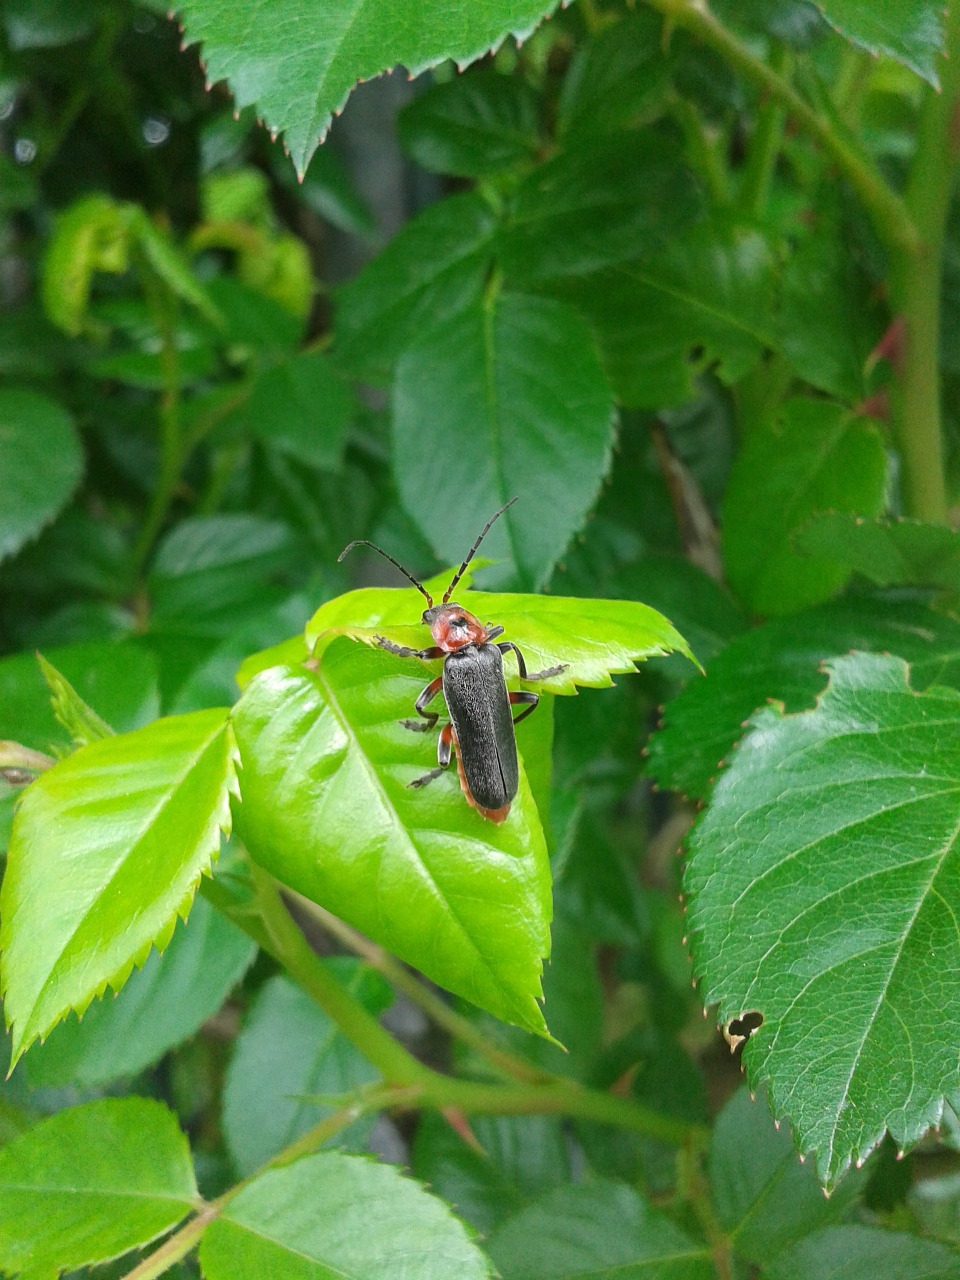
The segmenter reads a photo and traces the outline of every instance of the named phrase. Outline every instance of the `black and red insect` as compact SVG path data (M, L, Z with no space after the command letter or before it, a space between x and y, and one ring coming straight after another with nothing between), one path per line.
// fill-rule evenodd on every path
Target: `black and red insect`
M565 663L534 673L528 672L523 654L513 641L496 641L504 632L504 626L481 623L477 617L449 598L493 523L516 501L516 497L499 509L484 527L437 605L421 583L381 547L364 539L351 542L340 555L339 561L357 545L368 545L394 564L426 598L428 606L422 615L422 623L429 627L435 644L419 650L397 644L381 636L374 637L379 647L401 658L444 659L442 672L423 689L414 706L420 719L399 722L412 731L427 732L436 726L440 714L426 709L442 689L450 720L441 730L438 743L438 766L407 785L417 788L427 785L445 771L455 753L461 787L468 802L495 824L506 820L519 786L519 766L514 726L536 709L540 695L534 691L508 691L504 673L504 656L512 650L517 658L520 677L526 681L544 680L566 670ZM513 705L521 705L525 708L514 720Z

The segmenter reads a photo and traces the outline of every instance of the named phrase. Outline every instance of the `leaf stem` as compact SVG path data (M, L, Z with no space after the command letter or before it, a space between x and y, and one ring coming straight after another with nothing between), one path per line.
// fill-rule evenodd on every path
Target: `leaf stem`
M728 172L718 148L717 140L711 136L699 112L685 97L677 96L672 105L672 112L683 132L691 161L700 173L709 191L713 203L720 208L731 204L731 195Z
M736 70L782 107L790 118L821 144L857 192L870 215L877 233L887 246L914 252L920 243L918 229L903 199L893 191L871 161L849 140L836 131L830 121L819 115L775 69L753 54L709 9L705 0L645 0L670 22L685 28L712 47Z
M213 1204L204 1204L203 1208L172 1235L151 1254L124 1276L122 1280L155 1280L186 1256L200 1241L206 1229L219 1213L219 1209Z
M960 154L960 2L952 0L946 16L947 56L940 61L941 91L925 84L918 125L916 146L905 193L906 206L918 229L921 243L917 251L900 248L891 257L890 292L895 312L903 318L904 337L894 398L894 429L903 469L902 486L904 509L909 516L945 524L948 506L943 463L939 366L942 257L948 211Z
M773 96L766 96L760 105L755 131L745 165L740 199L741 207L749 217L759 217L766 209L773 177L783 140L786 111L781 102ZM776 42L771 52L769 65L774 72L785 79L788 58L785 46Z

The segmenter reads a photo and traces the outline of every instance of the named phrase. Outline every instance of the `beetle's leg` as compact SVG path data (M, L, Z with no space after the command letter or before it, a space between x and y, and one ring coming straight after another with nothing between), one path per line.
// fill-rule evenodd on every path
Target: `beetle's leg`
M548 679L563 672L569 664L561 664L533 673L528 673L523 655L518 647L512 642L507 641L498 643L497 647L505 654L510 650L514 651L517 656L520 678L529 681Z
M508 694L511 705L526 704L525 710L515 717L513 723L518 724L534 711L540 700L540 694L532 691L513 691Z
M444 727L439 736L438 743L438 766L427 773L407 784L411 788L421 788L427 785L433 780L442 774L449 764L452 757L452 726L449 722Z
M504 633L505 629L503 625L485 624L486 640L483 642L488 643Z
M438 713L425 711L425 707L436 697L442 686L442 675L437 677L426 686L418 697L415 704L415 712L423 718L422 722L406 719L400 721L401 725L411 730L419 732L426 732L434 727L438 719Z
M417 650L407 646L401 646L381 636L375 636L374 640L379 647L396 656L407 658L415 657L425 660L439 658L444 656L443 650L438 647L431 647L421 650Z

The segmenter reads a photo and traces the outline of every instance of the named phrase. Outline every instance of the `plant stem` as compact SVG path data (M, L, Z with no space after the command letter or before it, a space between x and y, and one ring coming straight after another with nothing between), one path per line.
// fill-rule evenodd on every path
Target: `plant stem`
M782 107L790 118L820 143L857 192L871 217L877 233L887 246L914 251L919 245L918 230L904 201L893 191L873 164L855 145L836 131L830 122L817 113L778 72L758 58L710 12L704 0L645 0L669 21L686 29L712 47L741 74Z
M155 1280L188 1254L200 1241L207 1227L220 1213L214 1204L205 1204L201 1210L182 1227L166 1240L151 1254L124 1276L122 1280Z
M691 161L704 180L714 204L722 208L732 203L728 171L718 150L716 140L711 137L699 112L686 98L677 97L672 105L672 111L684 134Z
M894 400L894 428L902 465L903 506L909 516L939 523L947 522L947 502L941 429L939 359L942 258L946 224L960 150L960 1L952 0L947 12L947 56L940 63L942 86L939 93L925 84L918 126L916 148L907 183L905 203L918 229L921 243L918 251L897 250L891 257L890 288L894 311L903 318L904 340Z
M744 171L740 202L745 213L751 217L760 217L766 208L774 172L782 143L786 112L781 102L772 96L767 96L760 105L755 133L751 143ZM769 66L777 74L783 77L787 66L787 51L781 43L773 45Z

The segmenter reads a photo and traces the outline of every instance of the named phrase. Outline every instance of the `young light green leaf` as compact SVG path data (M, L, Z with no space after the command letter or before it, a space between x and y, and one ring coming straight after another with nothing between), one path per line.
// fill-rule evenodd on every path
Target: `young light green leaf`
M820 1179L831 1188L853 1161L863 1160L888 1130L901 1147L915 1142L941 1118L944 1094L960 1084L957 1037L948 1031L960 1022L960 985L955 978L960 947L955 908L960 899L960 788L960 692L937 688L918 694L909 685L907 664L891 656L855 654L830 662L830 684L814 710L785 718L772 708L759 712L692 834L685 880L692 954L706 1004L718 1004L721 1022L757 1009L765 1019L744 1046L744 1062L754 1087L767 1081L774 1115L790 1119L801 1151L814 1153Z
M113 734L113 729L77 693L71 684L54 666L38 653L37 659L50 692L53 710L58 722L70 737L75 747L80 747Z
M663 1215L656 1213L639 1193L624 1183L599 1180L558 1188L510 1220L492 1235L487 1248L505 1280L575 1280L588 1276L595 1280L616 1280L620 1277L649 1275L661 1280L710 1280L715 1275L710 1248L688 1236Z
M946 526L930 524L915 520L867 520L842 512L828 512L815 517L794 536L794 546L803 554L828 555L881 586L902 585L921 585L938 587L951 592L960 591L960 533Z
M499 45L509 34L523 40L556 5L555 0L477 0L472 5L452 7L443 0L422 0L414 9L404 0L375 0L359 8L314 4L306 0L245 0L241 9L224 9L218 0L180 0L188 41L200 41L209 82L227 79L239 107L256 104L258 114L274 134L283 131L287 149L302 176L333 115L341 109L353 85L402 64L412 76L451 58L462 67Z
M394 469L402 502L440 556L456 564L473 538L494 511L519 492L523 499L497 522L484 545L485 554L507 560L498 578L529 589L541 587L593 504L611 459L615 419L612 396L589 330L573 309L554 300L500 293L428 332L402 355L396 370L393 398ZM439 520L422 498L433 482L439 456L444 458L445 484L458 495L456 520ZM549 469L541 465L545 452L552 458Z
M237 1171L245 1177L338 1108L335 1102L324 1103L323 1097L336 1098L378 1078L378 1073L307 994L280 974L269 980L259 991L234 1046L224 1088L222 1121L225 1140ZM327 961L343 984L371 1013L378 1015L392 1002L393 992L376 972L350 957L337 957ZM333 1141L339 1146L361 1147L373 1119L368 1117L339 1132Z
M891 56L913 70L934 86L938 87L936 56L944 51L943 6L936 0L884 0L880 5L871 0L816 0L817 6L831 25L845 37L873 54L881 53Z
M158 1101L132 1097L100 1100L60 1112L7 1143L0 1151L0 1267L5 1273L47 1277L110 1259L148 1243L172 1227L193 1208L198 1196L187 1142L171 1112Z
M758 427L751 435L731 470L723 511L723 555L730 583L751 608L760 614L786 614L827 599L847 581L850 569L830 556L803 556L793 549L791 537L814 513L835 509L876 516L882 510L886 491L887 461L883 440L874 425L837 404L822 400L796 398L785 405L779 422Z
M261 1280L265 1277L297 1276L298 1280L328 1280L348 1276L353 1280L377 1280L403 1272L420 1280L488 1280L492 1275L491 1265L447 1206L390 1166L333 1152L316 1155L256 1178L233 1199L205 1234L199 1257L206 1280Z
M747 716L770 700L781 702L789 713L810 707L827 681L820 666L824 660L852 649L896 653L910 662L914 687L922 688L934 682L960 686L960 624L954 618L911 602L855 597L754 628L728 645L709 665L708 679L694 678L664 709L662 727L650 740L648 770L661 786L673 788L693 798L704 798L723 761L742 733Z
M0 488L0 560L10 555L39 533L65 505L81 479L83 460L80 442L71 417L59 404L33 391L0 389L0 474L4 478Z
M242 760L243 802L237 815L238 829L252 856L278 879L343 918L442 985L503 1018L540 1033L546 1032L539 1005L542 958L549 950L549 866L539 817L522 768L520 790L508 819L500 825L486 820L466 803L453 770L421 791L407 786L436 762L436 735L413 734L400 725L428 678L422 667L340 638L326 650L318 669L274 667L253 678L232 717ZM517 740L523 751L523 726Z
M808 1280L815 1275L818 1280L875 1280L880 1277L902 1280L954 1280L960 1269L960 1253L942 1244L910 1234L866 1225L832 1226L812 1234L775 1260L764 1273L765 1280Z
M194 903L187 923L176 930L162 955L152 951L142 969L134 971L116 998L93 1002L80 1020L69 1019L55 1027L43 1045L33 1045L22 1067L31 1086L96 1085L136 1074L197 1032L203 1022L214 1015L254 960L257 951L256 944L199 896Z
M73 336L80 334L86 319L93 277L96 272L123 274L129 266L130 226L123 206L106 196L97 194L81 198L59 215L43 261L42 298L46 314L53 323Z
M40 776L24 793L16 815L0 899L0 967L5 1013L13 1032L13 1063L37 1037L43 1037L72 1009L80 1013L110 985L118 991L135 965L143 965L153 945L162 950L171 938L178 913L185 918L199 880L218 852L221 831L230 832L229 795L236 791L235 750L223 710L163 719L133 733L105 738L85 746Z

